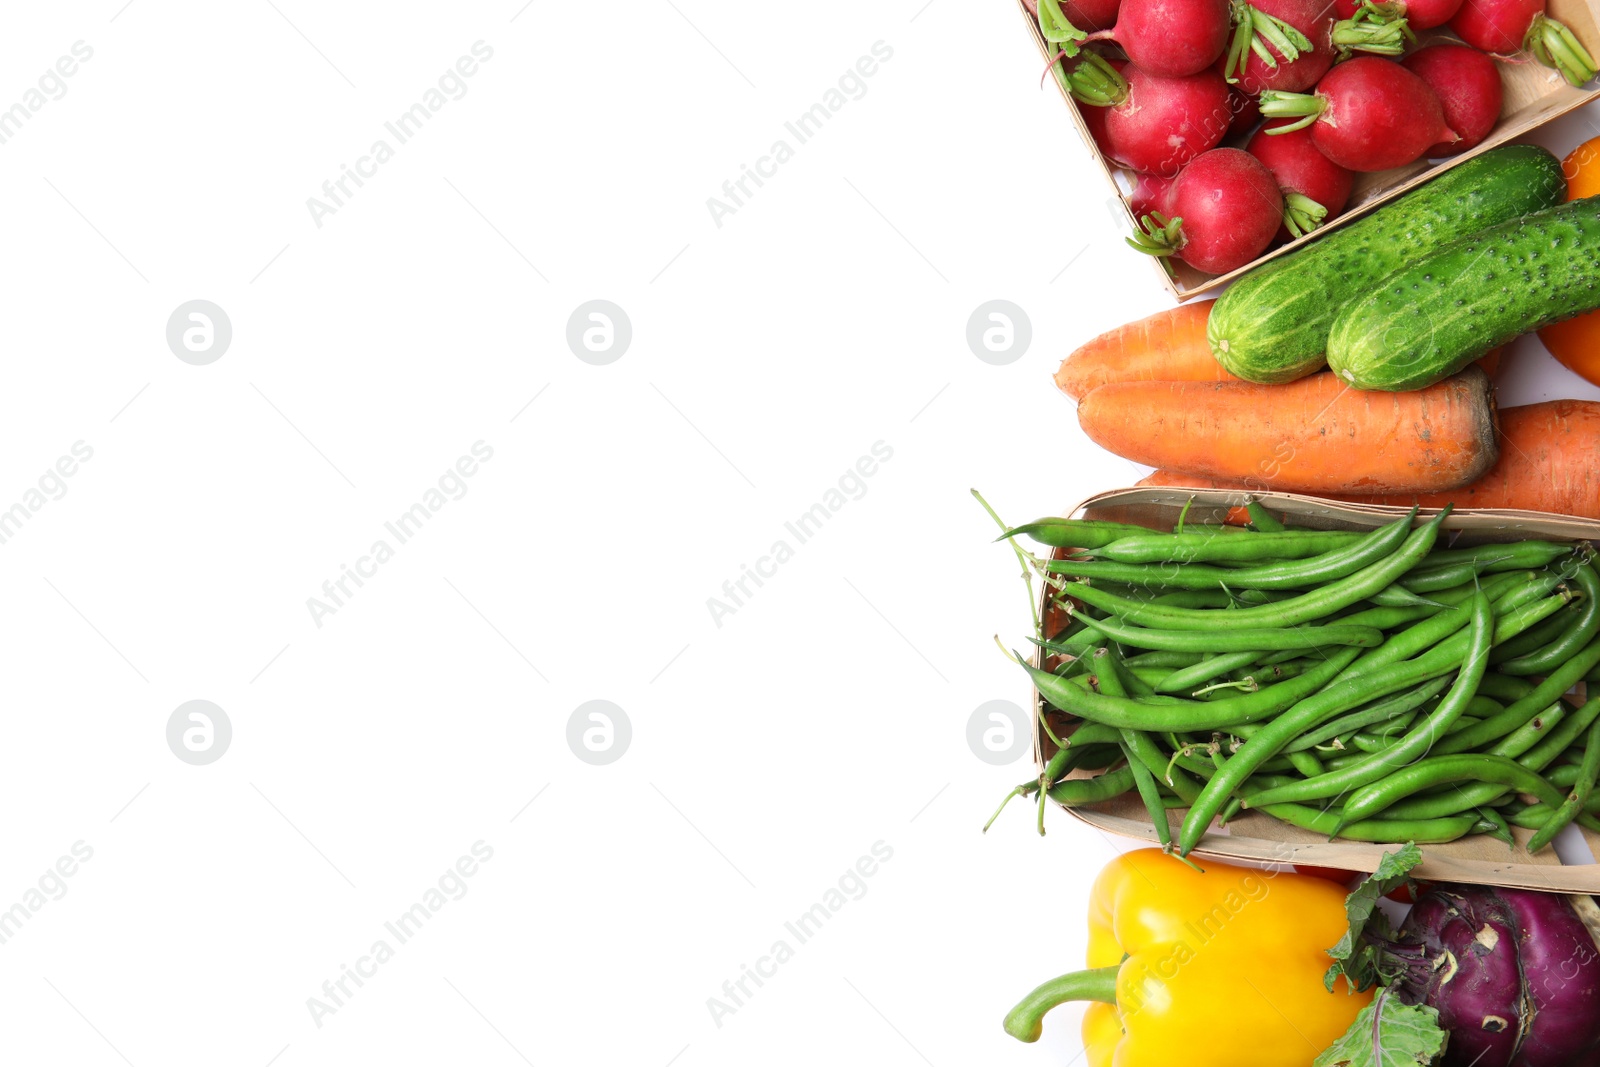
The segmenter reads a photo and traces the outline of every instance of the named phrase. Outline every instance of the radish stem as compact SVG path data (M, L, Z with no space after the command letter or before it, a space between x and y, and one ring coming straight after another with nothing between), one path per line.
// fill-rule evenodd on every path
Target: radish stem
M1291 191L1285 193L1284 225L1294 237L1304 236L1318 229L1327 214L1326 208L1316 201L1300 193Z
M1557 70L1573 86L1580 87L1596 76L1596 61L1565 25L1540 14L1534 17L1523 44L1540 62Z
M1326 109L1326 100L1315 94L1292 93L1275 90L1264 90L1259 96L1260 109L1263 117L1270 118L1302 116L1300 121L1266 129L1267 135L1282 135L1311 125Z
M1398 56L1403 52L1408 41L1414 41L1402 3L1381 3L1366 0L1352 17L1335 23L1332 33L1332 43L1342 58L1347 57L1353 52L1360 51L1389 56Z

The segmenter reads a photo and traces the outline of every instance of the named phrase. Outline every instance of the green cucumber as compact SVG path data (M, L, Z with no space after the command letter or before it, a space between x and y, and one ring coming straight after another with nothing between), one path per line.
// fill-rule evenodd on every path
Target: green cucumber
M1207 332L1212 352L1228 372L1253 382L1276 383L1297 379L1322 368L1332 322L1344 306L1371 291L1382 277L1457 239L1565 200L1566 186L1559 161L1542 147L1517 145L1494 148L1456 166L1399 199L1253 271L1225 291L1210 310Z
M1600 307L1600 196L1570 202L1503 223L1458 240L1386 277L1373 291L1344 307L1333 325L1326 351L1330 368L1357 389L1397 391L1421 389L1443 379L1499 345L1551 323Z

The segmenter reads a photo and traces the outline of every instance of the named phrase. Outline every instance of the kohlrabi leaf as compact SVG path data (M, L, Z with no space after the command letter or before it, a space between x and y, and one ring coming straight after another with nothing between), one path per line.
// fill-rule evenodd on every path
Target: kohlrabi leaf
M1426 1005L1404 1005L1389 987L1378 992L1373 1002L1360 1012L1347 1032L1315 1059L1313 1067L1423 1067L1433 1062L1443 1051L1448 1035L1438 1024L1438 1010Z
M1347 897L1346 909L1349 926L1339 942L1327 951L1336 961L1325 974L1325 986L1332 991L1339 976L1344 975L1356 991L1366 990L1379 980L1376 949L1361 936L1370 924L1380 925L1379 933L1387 933L1387 920L1376 908L1378 900L1408 880L1409 872L1421 862L1422 852L1416 844L1408 843L1395 852L1384 854L1376 870Z

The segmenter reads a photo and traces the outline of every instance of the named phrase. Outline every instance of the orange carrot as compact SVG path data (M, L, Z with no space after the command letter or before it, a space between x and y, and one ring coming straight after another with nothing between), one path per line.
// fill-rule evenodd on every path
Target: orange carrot
M1101 334L1071 353L1061 365L1054 378L1059 389L1075 400L1080 400L1093 389L1115 381L1239 381L1216 362L1206 338L1206 325L1212 300L1184 304Z
M1328 372L1273 386L1241 382L1126 382L1104 385L1085 396L1077 408L1081 427L1095 443L1134 462L1214 478L1246 481L1255 488L1307 492L1383 493L1435 491L1464 485L1485 474L1498 457L1494 406L1489 379L1480 368L1472 367L1427 389L1409 392L1358 392Z
M1556 400L1500 411L1501 448L1499 461L1479 480L1456 490L1421 494L1361 495L1333 495L1337 499L1353 502L1436 508L1450 502L1463 509L1504 508L1554 513L1600 520L1600 423L1600 401ZM1221 481L1161 469L1138 484L1202 488L1241 489L1262 488L1242 481Z

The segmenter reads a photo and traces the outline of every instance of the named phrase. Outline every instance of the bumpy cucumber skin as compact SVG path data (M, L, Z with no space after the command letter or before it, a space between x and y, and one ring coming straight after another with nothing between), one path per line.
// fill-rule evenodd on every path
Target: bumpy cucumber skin
M1399 199L1252 272L1226 290L1210 310L1207 332L1212 352L1227 371L1246 380L1267 383L1289 382L1322 368L1332 322L1345 305L1368 292L1384 276L1461 237L1561 202L1567 191L1560 164L1550 152L1536 146L1513 145L1495 148L1455 167Z
M1392 391L1421 389L1443 379L1500 344L1551 323L1600 307L1600 197L1591 197L1530 214L1461 239L1384 278L1374 291L1345 307L1332 326L1327 353L1330 368L1355 388Z

